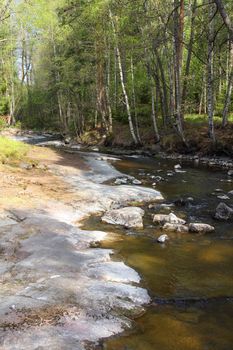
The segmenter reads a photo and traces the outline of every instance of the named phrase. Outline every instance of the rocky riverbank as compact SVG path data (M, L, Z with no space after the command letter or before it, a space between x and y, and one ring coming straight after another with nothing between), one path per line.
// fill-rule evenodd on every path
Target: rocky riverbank
M133 149L128 147L124 148L118 147L106 147L102 144L92 145L77 143L70 138L63 138L60 134L44 133L36 133L32 131L23 131L15 129L8 129L0 133L3 135L17 137L17 139L33 144L34 143L39 144L42 146L53 146L71 152L79 151L79 150L91 152L101 152L103 153L122 156L140 156L153 157L184 162L185 163L191 163L197 165L195 166L201 165L213 168L220 168L228 170L233 169L233 161L232 157L226 156L220 156L212 155L204 156L198 153L190 154L184 154L173 152L167 152L161 151L160 147L155 145L155 147L142 147L138 149Z
M102 183L108 180L122 175L103 159L96 159L96 154L74 155L43 148L32 147L30 154L34 166L16 168L1 166L1 187L4 192L0 197L1 218L0 227L1 296L0 309L0 347L4 350L22 349L26 350L41 349L84 349L87 342L95 343L100 339L114 335L131 326L131 321L128 317L142 312L144 305L150 302L150 298L146 290L140 287L140 275L122 262L112 261L112 250L98 248L99 244L93 243L110 238L110 233L105 232L80 230L79 226L82 219L92 214L103 213L109 209L117 208L130 202L150 202L162 199L161 194L155 190L134 185L112 186Z

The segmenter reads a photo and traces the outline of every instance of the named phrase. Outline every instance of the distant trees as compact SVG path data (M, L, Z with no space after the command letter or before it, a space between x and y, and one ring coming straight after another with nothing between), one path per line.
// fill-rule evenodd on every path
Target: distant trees
M11 15L2 25L10 39L6 44L0 40L0 48L7 47L7 59L2 60L2 68L7 76L7 87L5 93L7 100L5 112L20 116L27 125L42 128L51 127L82 137L83 133L98 126L104 136L110 138L114 134L116 123L128 126L133 144L143 143L143 128L153 128L155 142L159 142L164 134L176 133L182 142L187 145L185 114L207 113L209 136L214 145L216 141L214 118L216 114L222 116L222 126L226 127L229 115L232 111L233 63L233 33L232 22L233 10L230 0L146 0L122 1L110 0L106 1L98 0L59 0L50 2L43 0L35 0L31 2L23 1L16 5L13 16L8 1L3 2L7 7L5 12Z

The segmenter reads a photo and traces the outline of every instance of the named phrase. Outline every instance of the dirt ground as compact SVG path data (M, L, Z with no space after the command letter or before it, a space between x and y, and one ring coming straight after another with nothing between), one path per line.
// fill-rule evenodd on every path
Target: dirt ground
M78 155L66 154L48 148L32 147L28 155L28 160L25 162L18 162L18 164L8 165L0 164L0 209L1 211L10 209L12 207L18 207L25 210L35 208L40 204L49 200L56 200L68 204L73 201L78 199L78 194L73 192L70 186L57 176L47 169L50 165L61 164L67 168L67 171L75 169L78 173L81 170L88 170L87 166L82 159ZM27 163L35 165L29 170L24 168Z

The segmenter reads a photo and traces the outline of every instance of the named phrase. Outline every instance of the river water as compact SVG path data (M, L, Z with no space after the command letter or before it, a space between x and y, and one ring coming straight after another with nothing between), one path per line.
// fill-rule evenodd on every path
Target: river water
M109 350L233 350L233 223L219 222L213 220L212 216L218 203L222 201L228 204L233 205L233 195L227 195L231 198L223 200L217 197L227 194L233 189L233 183L224 170L215 170L192 165L182 164L182 172L174 172L174 162L160 159L126 157L114 163L115 167L122 172L133 176L142 181L143 185L150 187L156 182L155 176L163 177L163 181L157 182L155 188L161 191L165 199L162 203L169 205L165 207L146 208L145 225L144 230L126 230L119 227L114 227L101 223L99 217L92 218L85 222L85 228L92 229L98 229L115 232L117 238L102 245L107 248L113 248L116 252L115 259L121 259L140 273L142 280L142 284L149 292L153 302L147 308L145 313L135 320L135 326L132 331L103 342L103 348ZM181 217L186 218L188 222L202 222L214 225L216 229L215 233L204 235L169 233L170 241L165 245L160 245L155 241L161 233L160 228L153 225L151 217L153 213L168 213L172 211ZM172 207L168 206L180 199L186 199L191 196L194 200L186 204L178 202Z

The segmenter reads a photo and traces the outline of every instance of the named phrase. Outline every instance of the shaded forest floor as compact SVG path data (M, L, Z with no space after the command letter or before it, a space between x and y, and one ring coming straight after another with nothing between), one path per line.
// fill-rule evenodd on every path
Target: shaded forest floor
M188 148L184 146L181 140L177 135L174 129L170 128L162 128L160 125L160 130L161 139L160 143L156 143L154 133L152 126L141 125L140 128L141 139L143 140L143 148L157 152L161 151L170 153L193 154L197 154L201 156L211 156L215 155L233 157L233 117L231 117L228 126L224 128L222 127L220 118L215 118L215 130L217 142L214 147L208 136L208 130L207 117L196 115L190 115L185 117L185 122L184 126L186 139L188 144ZM112 136L103 142L102 134L103 134L102 130L98 128L85 133L81 140L86 144L91 145L103 145L109 147L120 147L128 149L132 148L132 138L129 131L128 124L124 124L118 122L114 124L113 136Z

